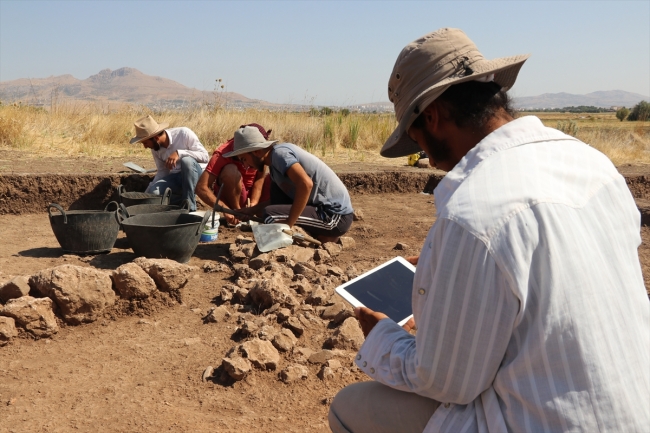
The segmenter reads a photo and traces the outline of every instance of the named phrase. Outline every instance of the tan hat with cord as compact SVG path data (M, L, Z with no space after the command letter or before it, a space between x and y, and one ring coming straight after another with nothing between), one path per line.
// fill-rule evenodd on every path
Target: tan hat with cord
M234 140L233 151L225 154L223 156L228 158L261 149L264 149L278 142L278 140L271 141L267 141L257 127L253 126L243 126L234 133Z
M453 85L468 81L493 81L505 90L511 88L514 84L520 69L530 55L522 55L486 60L474 44L461 29L444 28L423 36L409 44L403 49L397 59L388 84L389 99L394 105L398 125L381 149L380 154L385 157L401 157L421 151L417 143L408 137L407 131L421 112L448 88Z
M130 144L135 144L150 138L158 134L168 127L170 125L167 123L163 123L159 124L151 117L153 116L148 115L137 120L134 124L136 132L136 136L130 139Z

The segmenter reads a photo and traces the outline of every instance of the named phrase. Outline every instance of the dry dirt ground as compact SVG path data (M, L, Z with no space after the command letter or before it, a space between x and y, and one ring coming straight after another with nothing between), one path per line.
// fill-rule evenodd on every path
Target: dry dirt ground
M353 366L351 357L344 362L346 374L338 373L332 380L324 381L317 377L318 365L309 365L308 379L287 384L278 379L278 371L293 359L285 354L277 371L256 371L241 382L202 381L202 373L207 366L218 366L229 349L236 345L235 322L205 324L202 320L223 285L232 281L231 272L205 273L200 269L182 290L182 304L170 299L156 299L138 306L121 303L96 322L78 326L64 326L53 338L36 340L22 335L0 349L0 432L44 432L99 431L116 432L205 431L236 432L245 431L280 432L329 431L326 418L330 399L346 384L368 379ZM423 239L434 220L433 196L411 193L407 194L352 194L353 207L363 210L364 220L353 223L350 235L356 242L356 247L342 252L332 263L344 269L352 263L360 273L396 255L417 255ZM111 253L89 257L65 256L52 233L46 213L17 215L0 215L0 281L6 275L29 275L46 268L68 263L111 270L135 258L122 232ZM199 245L189 264L200 267L228 255L228 248L240 231L222 227L216 243ZM319 350L326 336L320 328L307 329L296 345ZM650 277L650 230L644 227L641 232L643 243L639 250L645 281ZM410 246L404 251L393 250L398 241Z

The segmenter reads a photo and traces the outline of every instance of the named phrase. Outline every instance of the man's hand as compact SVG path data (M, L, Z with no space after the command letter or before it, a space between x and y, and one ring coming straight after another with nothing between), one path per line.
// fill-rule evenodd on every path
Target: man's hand
M354 309L354 313L359 322L363 333L366 338L370 332L379 321L383 319L388 318L388 316L382 313L374 311L366 307L358 307Z
M409 332L412 330L416 329L415 319L412 317L403 325L402 324L402 328Z
M171 169L175 168L177 162L179 158L179 156L178 151L175 151L168 157L165 164L167 169L171 170Z
M229 225L233 226L239 223L240 222L238 218L233 215L229 214L228 214L224 212L224 217Z
M417 265L419 260L419 256L410 256L404 258L411 264L415 266Z

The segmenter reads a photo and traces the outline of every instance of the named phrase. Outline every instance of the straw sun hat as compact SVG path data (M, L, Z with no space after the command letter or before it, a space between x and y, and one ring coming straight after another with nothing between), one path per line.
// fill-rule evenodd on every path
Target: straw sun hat
M450 86L468 81L493 81L506 90L513 86L520 69L530 55L522 55L486 60L471 40L460 29L444 28L423 36L409 44L403 49L397 59L388 84L389 99L394 105L398 125L381 149L381 155L387 157L397 157L409 155L420 151L419 147L406 133L418 115Z
M154 136L158 134L168 127L170 125L167 123L163 123L159 124L152 118L153 117L149 115L139 119L135 121L134 126L135 126L136 136L130 139L130 144L134 144L139 143Z

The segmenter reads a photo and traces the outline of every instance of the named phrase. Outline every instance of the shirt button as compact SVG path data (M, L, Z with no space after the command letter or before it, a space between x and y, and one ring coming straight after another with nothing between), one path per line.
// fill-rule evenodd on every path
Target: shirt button
M420 295L424 295L426 291L424 290L426 289L420 288L418 291L418 292Z
M366 367L367 366L367 362L365 360L362 365L364 366L362 367Z
M444 406L444 408L449 408L450 407L450 403L446 403L442 406Z
M375 369L374 368L370 368L370 373L373 374L375 373Z
M356 358L358 360L362 359L361 358L361 356L359 353Z

